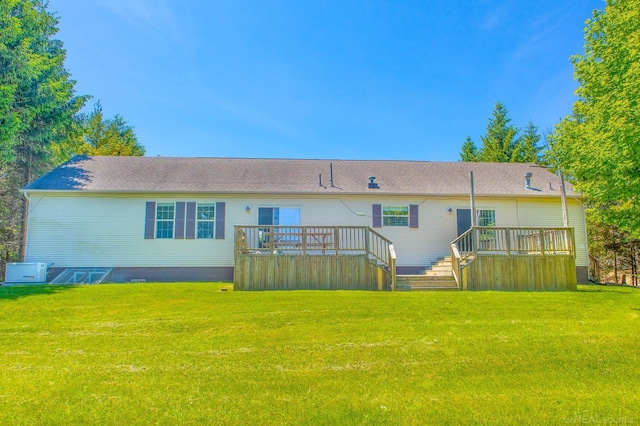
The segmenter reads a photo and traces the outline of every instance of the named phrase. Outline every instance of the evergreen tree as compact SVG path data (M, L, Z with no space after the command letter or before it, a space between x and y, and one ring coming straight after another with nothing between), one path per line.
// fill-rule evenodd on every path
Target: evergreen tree
M540 154L542 150L542 147L538 145L540 141L541 137L538 132L538 128L530 120L522 135L518 140L518 142L515 146L512 153L511 162L517 162L534 163L539 164L541 161Z
M74 93L74 82L64 67L65 51L60 41L53 38L57 31L58 18L47 11L47 3L41 0L0 0L0 162L2 166L4 183L10 186L1 196L4 207L13 205L16 199L22 199L16 190L50 167L52 145L63 139L68 132L74 116L86 101L86 97L77 97ZM22 233L26 232L27 203L22 200ZM24 252L21 244L20 253Z
M505 106L501 102L497 102L487 127L487 133L481 139L483 145L478 156L478 161L491 162L511 162L514 148L517 143L517 137L518 129L511 124L511 120L508 116L508 112Z
M462 147L460 155L461 161L504 162L522 162L541 163L540 154L543 148L538 145L541 139L537 128L530 120L521 137L518 136L519 129L511 124L511 120L508 116L508 110L501 102L497 102L487 126L487 133L481 137L482 145L479 150L468 135Z
M133 127L127 124L125 120L118 114L109 119L105 119L101 103L97 101L91 114L80 114L74 124L72 135L63 143L58 145L55 153L59 162L64 162L76 154L92 155L142 156L145 152L144 147L138 143Z
M460 161L471 162L477 161L478 153L477 147L469 135L465 141L462 146L462 149L460 155Z

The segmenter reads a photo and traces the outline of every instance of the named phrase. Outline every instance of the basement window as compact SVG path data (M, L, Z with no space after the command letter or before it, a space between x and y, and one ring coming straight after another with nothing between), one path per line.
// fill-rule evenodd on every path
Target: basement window
M383 226L396 226L409 227L409 206L383 206L382 208Z
M156 239L169 239L173 238L174 223L175 217L175 205L172 203L158 203L156 206Z

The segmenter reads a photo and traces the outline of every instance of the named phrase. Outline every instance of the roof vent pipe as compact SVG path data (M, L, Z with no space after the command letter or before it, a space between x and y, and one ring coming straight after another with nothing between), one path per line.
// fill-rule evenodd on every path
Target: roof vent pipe
M334 164L330 163L330 184L332 188L334 187L333 172L333 165Z
M525 189L531 189L531 181L532 173L528 172L529 173L525 173L524 178L525 176Z
M378 183L375 182L376 177L374 176L370 176L369 179L368 188L373 189L378 189L379 187Z

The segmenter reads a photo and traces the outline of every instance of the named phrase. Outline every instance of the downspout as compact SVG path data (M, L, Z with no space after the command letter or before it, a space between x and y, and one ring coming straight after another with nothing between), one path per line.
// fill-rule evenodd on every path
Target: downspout
M563 225L566 229L567 228L569 227L569 223L567 206L566 193L565 181L564 176L563 174L560 174L561 182L561 197L563 216Z
M476 228L477 224L476 216L475 203L475 197L474 182L473 171L469 171L470 185L470 198L471 220L471 226Z
M19 252L19 257L21 262L25 262L27 252L26 248L27 242L27 236L29 224L30 215L29 214L30 200L28 192L21 192L24 198L23 203L23 207L21 223L21 238Z

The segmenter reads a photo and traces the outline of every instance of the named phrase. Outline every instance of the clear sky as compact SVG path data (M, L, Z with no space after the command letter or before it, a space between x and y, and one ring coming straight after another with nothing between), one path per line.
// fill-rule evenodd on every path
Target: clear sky
M515 125L523 128L530 119L546 134L561 117L570 113L576 86L569 56L583 52L583 27L593 10L604 8L603 0L488 0L472 1L442 0L305 0L50 0L49 10L59 14L59 36L67 51L66 66L76 81L77 94L88 94L101 101L108 117L119 112L136 131L149 156L194 156L428 160L433 161L456 161L467 134L478 144L497 100L505 104Z

